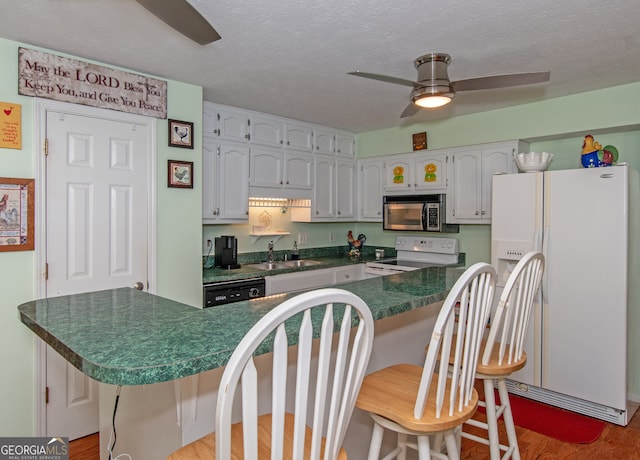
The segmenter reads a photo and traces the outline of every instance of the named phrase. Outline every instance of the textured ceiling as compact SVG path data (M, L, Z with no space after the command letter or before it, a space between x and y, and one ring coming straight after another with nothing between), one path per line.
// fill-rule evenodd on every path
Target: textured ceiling
M359 132L433 120L640 81L640 10L637 0L524 1L478 0L189 0L214 26L223 39L202 47L174 31L133 0L0 0L0 37L18 41L204 87L204 100L241 107ZM409 100L410 88L346 75L355 70L391 75L412 80L417 76L412 60L428 52L444 52L453 56L448 73L452 80L511 73L551 70L550 82L515 88L460 93L449 107L426 111L405 120L399 117Z

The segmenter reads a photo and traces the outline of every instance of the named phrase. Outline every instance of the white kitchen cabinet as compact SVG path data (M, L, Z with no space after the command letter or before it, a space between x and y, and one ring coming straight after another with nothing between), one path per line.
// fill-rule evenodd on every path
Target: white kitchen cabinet
M313 129L312 125L287 120L285 123L285 140L284 145L286 149L291 149L309 152L313 152Z
M249 139L252 144L278 148L282 148L284 141L284 121L277 117L250 111L250 135Z
M308 289L312 289L332 285L334 278L333 269L320 269L290 273L265 277L265 285L266 295L271 295Z
M203 105L203 137L213 138L215 139L243 143L247 143L250 137L249 128L250 124L248 112L240 109L217 105L206 102Z
M314 181L315 185L312 203L312 210L311 221L322 219L330 219L335 217L336 211L336 176L335 157L326 155L316 155L314 163Z
M384 178L384 161L378 157L359 160L357 168L358 174L358 221L382 222L382 202L384 190L383 184Z
M336 151L336 131L329 128L325 128L315 127L313 131L314 135L314 141L313 139L314 149L314 153L327 154L334 154Z
M447 170L449 150L439 150L431 152L399 154L385 157L384 186L384 192L391 194L409 194L425 192L430 193L446 192L447 186Z
M336 131L335 149L335 153L340 156L352 157L352 158L356 156L356 152L355 135L349 132L341 131Z
M271 295L302 290L319 288L347 282L360 280L365 278L364 268L364 264L357 264L345 266L303 271L270 276L265 277L265 285L266 295Z
M514 141L505 143L492 144L456 149L450 155L451 160L449 170L451 187L447 194L447 223L489 224L491 220L491 196L492 178L494 174L513 173L518 172L513 157L513 153L528 150L528 144Z
M397 154L385 158L384 165L384 193L411 193L413 189L414 177L413 155L409 154Z
M203 171L202 175L203 187L203 207L202 211L203 223L207 224L218 223L236 223L248 221L249 159L249 148L245 145L229 143L218 143L211 139L203 138Z
M356 198L355 194L356 174L356 163L354 159L341 158L330 155L324 155L316 154L314 158L314 179L313 196L310 208L291 208L291 220L295 222L323 222L340 220L349 221L355 221L356 214L355 209Z
M336 218L340 220L355 220L356 212L356 161L352 159L338 158L336 160Z
M250 154L250 183L251 187L264 187L274 189L288 189L311 190L313 183L312 173L313 169L313 156L308 154L279 149L273 149L252 146Z

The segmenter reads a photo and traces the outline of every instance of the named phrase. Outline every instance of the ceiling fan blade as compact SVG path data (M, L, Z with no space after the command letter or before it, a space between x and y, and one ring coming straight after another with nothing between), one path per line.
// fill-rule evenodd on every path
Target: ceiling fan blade
M406 106L401 115L400 118L403 118L410 117L416 114L420 109L415 104L411 103L410 104Z
M185 0L135 0L141 5L164 22L182 34L201 45L205 45L220 39L221 37L217 32L202 15Z
M549 81L550 76L550 72L544 72L528 73L501 75L468 79L452 82L456 91L465 91L491 89L525 85Z
M356 71L354 72L348 72L349 75L353 75L385 82L390 83L417 88L423 86L416 82L395 77L377 74Z

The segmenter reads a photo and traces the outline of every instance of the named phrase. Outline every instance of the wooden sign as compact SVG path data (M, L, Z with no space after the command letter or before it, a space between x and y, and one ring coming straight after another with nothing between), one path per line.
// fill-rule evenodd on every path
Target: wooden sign
M427 149L427 133L425 132L420 132L422 133L417 133L413 134L413 149L414 151Z
M50 54L25 48L19 48L19 79L18 90L21 95L40 97L79 104L109 109L159 118L167 118L167 85L166 81Z
M13 103L0 102L0 148L4 148L21 149L21 105Z

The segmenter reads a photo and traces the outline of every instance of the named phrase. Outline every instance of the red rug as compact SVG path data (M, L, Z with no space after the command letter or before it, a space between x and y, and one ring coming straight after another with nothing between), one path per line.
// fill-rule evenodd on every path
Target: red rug
M514 422L516 426L522 427L561 441L571 443L586 444L594 442L598 439L606 425L603 421L549 405L525 398L510 394L510 400ZM496 405L500 402L496 392ZM485 408L480 408L483 412Z

